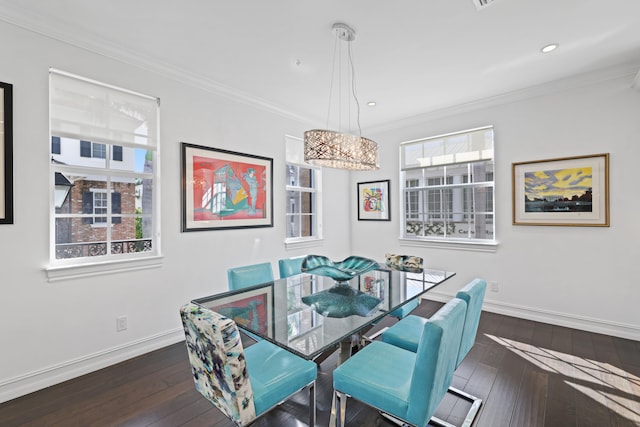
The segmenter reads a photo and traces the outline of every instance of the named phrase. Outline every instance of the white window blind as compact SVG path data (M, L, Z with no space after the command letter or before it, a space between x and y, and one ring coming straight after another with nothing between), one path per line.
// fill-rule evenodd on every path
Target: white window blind
M401 169L405 170L435 166L439 166L493 159L493 127L483 127L475 129L411 141L401 144Z
M159 100L155 98L111 86L57 70L51 69L50 74L51 83L50 104L51 131L52 135L77 139L94 140L121 145L157 147L158 142L158 110Z

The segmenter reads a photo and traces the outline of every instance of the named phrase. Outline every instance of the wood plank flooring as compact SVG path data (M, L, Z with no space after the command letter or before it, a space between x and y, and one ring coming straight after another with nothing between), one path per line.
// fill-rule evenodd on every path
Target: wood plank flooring
M628 340L483 312L481 318L476 344L456 372L452 385L484 399L474 427L547 427L584 426L615 427L640 426L640 342ZM0 426L49 426L53 427L92 426L201 426L230 427L234 425L195 390L184 344L179 343L8 402L0 404ZM254 426L302 426L307 418L306 395L300 393L257 421ZM317 407L317 426L328 426L332 392L332 371L337 359L336 353L322 363L316 387ZM392 426L374 410L350 398L347 407L347 426ZM468 409L468 403L449 395L444 398L435 415L453 424L460 425ZM424 300L414 313L428 317L440 307L439 303ZM393 319L386 319L373 330L394 323Z

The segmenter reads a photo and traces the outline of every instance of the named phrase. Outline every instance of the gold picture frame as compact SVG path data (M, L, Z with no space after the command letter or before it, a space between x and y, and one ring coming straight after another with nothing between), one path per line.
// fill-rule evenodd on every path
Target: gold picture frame
M582 226L609 227L609 153L512 163L512 197L513 207L512 212L514 225L560 226Z

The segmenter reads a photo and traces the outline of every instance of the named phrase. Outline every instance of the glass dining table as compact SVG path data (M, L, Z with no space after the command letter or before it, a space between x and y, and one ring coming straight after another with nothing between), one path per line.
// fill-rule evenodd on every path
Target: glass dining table
M344 283L338 283L328 277L305 273L234 291L217 294L193 300L196 303L233 319L241 329L273 343L310 361L339 348L338 365L351 355L351 347L353 340L395 309L433 289L455 275L455 272L427 269L417 272L400 271L388 267L384 264L379 264L378 268L359 275Z

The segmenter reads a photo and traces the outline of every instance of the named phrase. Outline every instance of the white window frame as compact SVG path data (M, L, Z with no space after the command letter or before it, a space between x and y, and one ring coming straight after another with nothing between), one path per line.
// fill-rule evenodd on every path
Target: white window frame
M487 126L473 129L409 141L400 144L400 193L402 198L400 205L400 239L402 245L415 246L461 248L484 251L495 251L496 245L495 170L493 126ZM468 202L469 190L482 192L487 199L486 210L472 211ZM490 168L482 178L475 178L474 182L468 183L469 175L459 171L478 169L477 165L486 165ZM480 227L480 223L470 221L477 214L482 224L481 228L472 229L472 227ZM479 238L473 237L479 229L486 235ZM465 220L469 223L466 231L460 226ZM437 234L429 234L430 227L438 230ZM438 212L429 211L435 206L440 208ZM489 219L486 227L480 218ZM409 231L410 222L416 233Z
M108 221L109 203L107 195L108 194L106 189L95 189L91 188L90 191L93 197L92 211L93 215L93 220L92 227L106 227L109 223ZM96 195L104 196L104 206L98 206L98 209L103 209L105 214L101 214L96 213ZM113 190L109 191L113 193Z
M120 88L59 70L50 69L50 137L47 146L51 157L51 137L55 136L74 140L91 142L91 159L93 159L95 144L105 145L105 154L102 166L89 163L83 165L51 161L49 184L50 198L50 261L45 270L50 281L159 267L162 261L160 234L161 227L160 208L160 151L159 132L160 104L158 98ZM107 205L106 222L92 223L92 226L106 228L107 255L56 259L56 218L63 218L65 214L56 213L54 176L58 173L65 175L105 176L108 189L90 189L91 193L115 191L111 186L112 179L124 182L138 178L151 179L153 188L150 217L152 221L151 250L119 254L110 252L112 241L110 227L105 226L112 223L112 202L110 197L106 198ZM123 110L110 106L106 114L116 115L114 120L96 123L84 116L85 111L77 104L67 110L65 104L58 100L56 90L73 88L77 102L86 102L94 97L92 91L114 99L121 100L125 114L145 120L147 130L141 135L140 129L127 131L125 127L114 128L112 123L119 125L117 117ZM126 150L143 149L153 153L153 172L125 170L121 161L116 161L111 167L112 149L115 145L122 147ZM116 214L122 218L139 214ZM134 109L143 104L145 113ZM67 217L79 217L77 213L70 213Z
M285 238L284 240L286 249L292 249L306 247L312 247L321 245L323 238L322 232L323 228L322 221L322 169L318 167L310 165L304 162L303 151L303 139L289 135L285 135L285 143L286 151L285 158L286 162L285 167ZM311 193L315 196L311 214L314 219L312 222L312 236L286 237L287 230L288 210L286 206L289 202L287 195L289 191L304 193ZM312 187L291 186L287 179L289 166L301 167L311 170L312 174Z
M97 158L106 159L106 144L92 142L91 149L91 153L92 157Z

